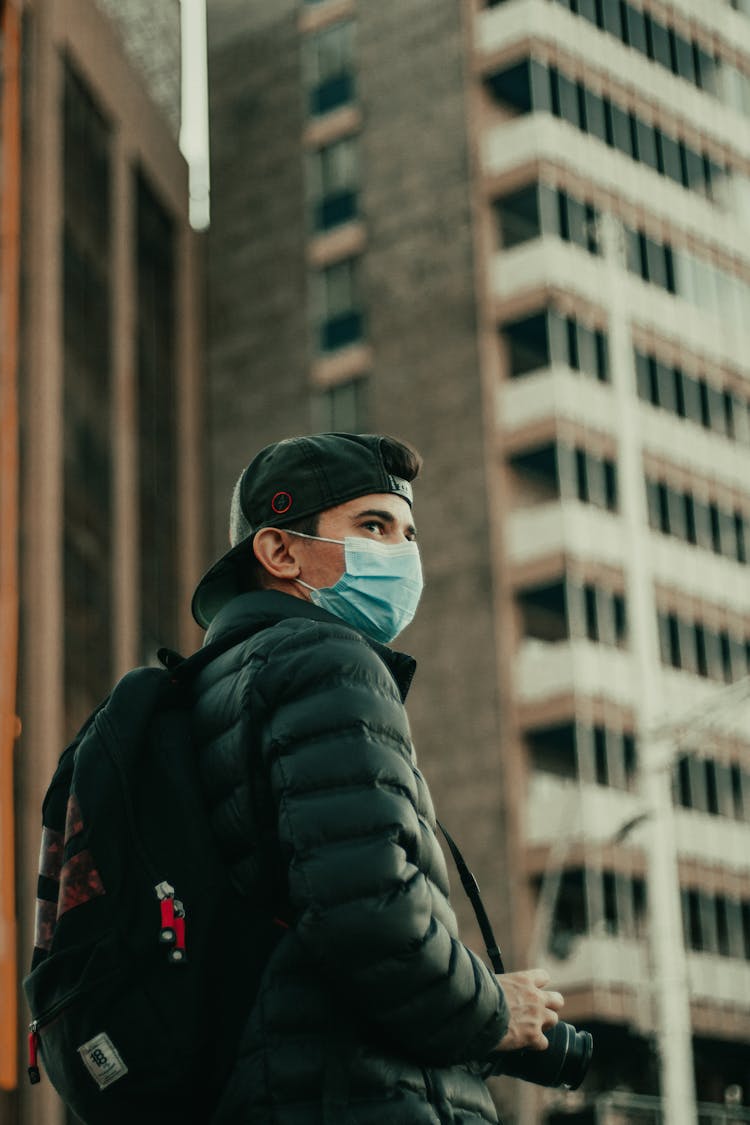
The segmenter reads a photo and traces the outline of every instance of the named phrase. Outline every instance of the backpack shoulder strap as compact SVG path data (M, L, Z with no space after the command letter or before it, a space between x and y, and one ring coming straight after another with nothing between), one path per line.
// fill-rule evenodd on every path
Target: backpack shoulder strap
M165 648L158 649L157 657L176 682L182 682L196 675L214 659L261 630L256 627L243 626L230 631L218 639L204 646L188 657L184 657L172 650Z

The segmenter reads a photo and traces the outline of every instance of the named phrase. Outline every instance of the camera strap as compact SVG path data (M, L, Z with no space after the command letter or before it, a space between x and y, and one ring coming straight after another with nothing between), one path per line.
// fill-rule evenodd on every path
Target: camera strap
M502 957L480 894L479 886L475 877L468 867L457 845L442 823L438 819L437 823L448 845L454 860L464 889L470 901L483 937L490 962L495 973L500 974L505 972Z

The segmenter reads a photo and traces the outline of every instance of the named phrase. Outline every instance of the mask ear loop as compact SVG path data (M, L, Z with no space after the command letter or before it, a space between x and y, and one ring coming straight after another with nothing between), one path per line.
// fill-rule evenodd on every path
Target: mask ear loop
M345 545L345 540L338 540L326 537L314 536L291 529L280 528L279 530L285 531L289 534L315 541L319 541L337 544L340 545Z

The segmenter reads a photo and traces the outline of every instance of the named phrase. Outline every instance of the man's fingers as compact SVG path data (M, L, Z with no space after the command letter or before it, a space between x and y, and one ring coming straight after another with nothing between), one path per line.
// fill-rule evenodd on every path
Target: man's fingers
M540 968L536 968L527 971L528 976L536 987L543 988L550 983L551 978L549 973L545 970Z
M564 999L561 993L557 991L549 991L545 993L545 1003L547 1007L556 1010L558 1010L564 1006Z

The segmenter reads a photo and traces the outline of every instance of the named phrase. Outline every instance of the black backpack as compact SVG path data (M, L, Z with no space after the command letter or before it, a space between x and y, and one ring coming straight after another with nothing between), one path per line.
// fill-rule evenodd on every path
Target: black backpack
M248 636L247 632L230 635L185 660L163 649L159 656L166 667L140 668L126 674L64 752L44 799L36 943L31 972L23 983L33 1018L29 1038L29 1077L39 1082L38 1052L51 1082L63 1100L86 1125L161 1125L168 1121L208 1122L235 1058L237 1043L255 996L262 970L285 924L257 910L234 890L215 845L201 795L196 757L191 751L191 679L211 659Z

